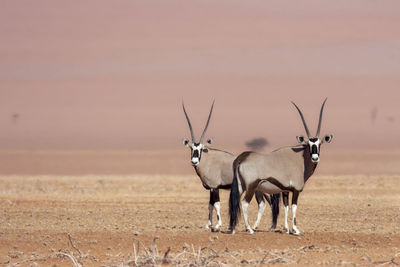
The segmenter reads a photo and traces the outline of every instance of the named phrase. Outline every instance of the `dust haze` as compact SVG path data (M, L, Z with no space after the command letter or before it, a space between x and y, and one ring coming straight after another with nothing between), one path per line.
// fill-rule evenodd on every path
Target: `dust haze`
M207 135L213 138L215 147L240 151L245 149L245 142L256 137L266 137L270 143L269 148L295 144L295 135L305 134L299 116L289 101L294 101L302 108L311 131L315 131L320 106L324 98L328 97L321 132L334 134L333 148L349 148L400 149L400 143L398 138L400 114L398 106L400 77L400 3L391 0L385 5L372 1L307 1L300 3L273 1L255 1L250 3L239 1L168 1L161 3L154 1L140 1L118 2L110 6L108 1L68 2L42 1L38 3L27 1L6 1L1 4L0 29L2 40L0 47L0 149L104 149L181 149L181 139L190 135L181 107L184 99L197 136L201 134L212 100L216 101L214 113ZM372 120L371 113L374 108L376 117Z

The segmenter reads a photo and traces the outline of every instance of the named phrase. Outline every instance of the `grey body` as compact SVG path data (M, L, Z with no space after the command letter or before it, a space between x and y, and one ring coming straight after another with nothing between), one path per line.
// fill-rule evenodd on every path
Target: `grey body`
M241 186L255 187L259 190L265 193L272 194L283 192L302 191L307 181L314 171L317 165L317 164L311 162L309 154L309 147L305 145L301 145L299 146L287 147L279 149L267 154L261 154L253 152L243 152L238 158L240 162L238 169L240 179L244 179L247 181Z
M216 149L208 148L207 151L203 151L202 158L200 162L197 166L194 166L196 172L202 182L203 186L207 189L230 188L232 183L233 177L233 172L232 165L234 160L236 156L228 152Z
M238 215L240 211L239 201L242 194L246 193L241 203L245 224L247 229L250 233L254 233L248 223L247 208L256 190L268 194L277 194L282 193L285 210L285 227L288 233L290 232L287 220L289 208L288 199L289 192L292 192L292 208L293 230L294 234L301 234L296 225L296 218L297 202L300 192L302 192L307 181L313 174L319 161L320 146L324 142L330 142L332 139L332 135L327 135L321 140L319 136L323 110L326 100L326 98L321 108L318 128L316 137L311 137L303 116L299 108L293 103L296 107L302 119L308 137L308 141L302 136L298 136L297 139L300 145L289 147L285 147L266 154L262 154L254 152L245 152L239 155L235 160L233 164L234 174L234 179L230 196L230 227L233 234L237 221Z

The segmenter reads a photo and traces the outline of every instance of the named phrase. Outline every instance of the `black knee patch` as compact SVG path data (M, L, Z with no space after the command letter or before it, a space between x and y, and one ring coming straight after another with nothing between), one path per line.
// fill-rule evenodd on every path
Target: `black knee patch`
M220 201L219 194L219 190L217 189L211 189L210 192L210 199L209 203L210 205L214 205L215 203Z
M284 193L282 194L283 198L283 202L285 207L289 205L289 202L288 199L289 201L288 197L289 199L288 193Z
M264 201L264 196L266 200L267 198L268 203L270 204L269 196L268 195L264 195L264 194L258 191L255 191L255 197L258 204L259 204Z

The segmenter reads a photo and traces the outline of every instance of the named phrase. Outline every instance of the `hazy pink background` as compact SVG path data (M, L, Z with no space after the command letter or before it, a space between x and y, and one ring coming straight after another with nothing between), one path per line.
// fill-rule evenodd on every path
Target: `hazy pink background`
M294 101L302 108L311 129L315 132L320 106L324 98L328 97L321 133L334 133L333 147L400 148L400 1L133 1L6 1L0 1L0 149L20 148L25 149L51 148L162 149L181 148L181 138L190 136L180 103L184 99L198 137L201 133L212 101L217 100L208 134L219 148L243 147L244 142L254 137L265 136L271 143L271 147L295 144L295 135L304 134L303 126L290 100ZM377 108L376 122L371 122L371 110ZM12 113L19 113L20 117L14 123Z

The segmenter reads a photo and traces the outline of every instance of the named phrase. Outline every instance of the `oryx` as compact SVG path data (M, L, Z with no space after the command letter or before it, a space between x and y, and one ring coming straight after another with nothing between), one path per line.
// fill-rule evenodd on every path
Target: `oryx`
M250 202L254 194L255 190L270 194L276 194L282 192L285 209L285 226L287 233L290 233L288 223L288 214L289 210L288 201L289 192L292 192L292 214L293 232L297 235L301 233L296 226L296 213L298 196L303 189L307 181L314 172L319 161L320 148L321 144L325 142L330 143L333 137L332 135L326 135L321 140L319 136L320 132L323 111L326 100L325 98L320 111L319 122L315 138L311 136L301 110L292 102L298 111L302 120L307 136L307 140L302 136L296 137L300 145L289 147L281 148L267 154L261 154L253 152L245 152L239 155L235 160L233 164L234 178L229 200L230 228L233 234L238 220L238 216L240 212L240 206L239 204L242 193L246 192L241 204L246 228L252 235L253 231L248 222L247 209Z
M191 149L191 163L200 179L205 189L210 190L209 211L209 219L206 228L213 230L212 225L213 210L215 207L218 222L215 228L218 229L222 224L220 212L220 206L219 189L230 189L232 184L233 174L232 164L236 156L228 152L208 147L212 142L211 138L207 140L207 145L203 143L203 139L207 130L213 110L214 103L213 101L206 125L200 138L199 142L196 142L190 120L188 116L183 103L182 104L183 109L190 131L192 143L187 139L183 139L183 144ZM266 198L272 209L272 224L271 228L275 230L278 215L279 213L279 194L274 196L264 195L263 193L256 191L256 199L258 203L258 216L254 228L257 228L265 209L265 204L264 197Z

